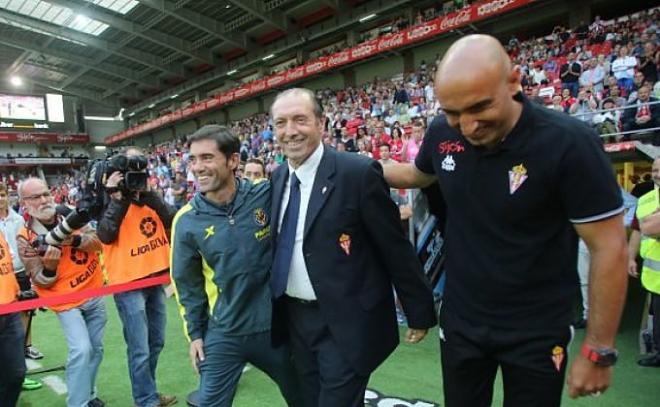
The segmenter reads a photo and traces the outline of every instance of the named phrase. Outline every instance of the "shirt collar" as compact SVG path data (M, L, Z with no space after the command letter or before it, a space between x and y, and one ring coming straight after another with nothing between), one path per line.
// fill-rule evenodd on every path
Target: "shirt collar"
M288 163L289 174L295 173L300 182L304 186L313 183L315 175L320 164L323 154L323 144L321 141L313 153L296 169L295 169Z

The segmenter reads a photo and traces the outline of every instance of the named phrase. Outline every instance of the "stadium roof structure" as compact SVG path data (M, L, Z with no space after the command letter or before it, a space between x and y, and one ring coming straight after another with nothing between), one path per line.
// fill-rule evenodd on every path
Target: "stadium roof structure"
M6 77L0 79L0 91L12 91L7 79L12 75L20 75L30 87L25 93L58 92L85 98L86 110L92 113L112 112L116 114L120 107L135 111L184 97L194 97L195 92L206 93L223 86L236 85L236 78L267 72L272 67L295 59L298 52L310 52L346 38L348 31L373 28L406 11L412 14L421 8L436 5L435 1L388 0L93 0L0 0L0 66ZM363 20L374 13L378 18Z

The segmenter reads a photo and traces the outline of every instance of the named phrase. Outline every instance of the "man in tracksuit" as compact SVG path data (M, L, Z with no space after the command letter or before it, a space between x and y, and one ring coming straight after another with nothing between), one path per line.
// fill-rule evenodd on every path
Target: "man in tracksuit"
M272 258L270 240L270 185L266 182L255 184L233 177L239 162L239 140L223 126L206 125L188 138L192 170L199 185L199 193L177 213L172 226L171 271L176 289L176 296L183 310L185 329L190 341L190 356L194 367L201 375L199 406L231 406L239 379L246 362L251 363L268 374L278 385L289 406L298 406L298 384L287 347L272 348L270 339L271 307L269 275Z

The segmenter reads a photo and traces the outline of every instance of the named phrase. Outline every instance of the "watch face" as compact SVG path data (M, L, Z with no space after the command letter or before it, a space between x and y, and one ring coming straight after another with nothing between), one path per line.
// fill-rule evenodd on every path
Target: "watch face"
M601 366L611 366L615 364L618 358L618 352L613 349L600 349L596 351L598 353L599 357L595 364Z

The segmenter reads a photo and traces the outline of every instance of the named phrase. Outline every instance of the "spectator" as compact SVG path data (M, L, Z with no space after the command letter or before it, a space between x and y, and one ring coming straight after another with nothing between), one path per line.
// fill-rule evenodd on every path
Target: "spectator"
M548 106L551 109L562 112L567 113L567 111L564 106L562 96L558 94L555 94L552 98L552 104Z
M621 115L621 110L612 110L616 108L614 100L611 98L605 98L602 103L602 108L604 111L593 116L593 122L598 133L602 135L607 134L611 135L619 132L619 128ZM608 141L610 141L614 138L609 138Z
M547 83L547 79L546 74L543 68L543 63L540 61L534 65L534 68L530 74L533 86L534 85L540 85L545 82L546 83Z
M637 101L634 103L635 107L634 108L626 109L623 120L623 125L624 131L651 129L659 127L660 123L660 104L649 104L658 100L650 97L650 87L644 86L639 89ZM660 145L657 134L660 134L657 130L653 141L654 145Z
M572 52L568 54L566 62L561 66L560 71L560 76L562 83L562 89L569 89L571 96L576 96L578 92L579 86L579 78L582 72L582 67L577 61L575 57L575 53Z
M626 90L626 92L630 92L633 86L634 69L637 64L635 57L629 56L627 46L622 46L619 51L618 57L612 62L612 71L615 77L617 78L618 86Z
M593 96L585 90L581 89L578 94L578 98L569 109L569 113L577 118L582 121L589 124L593 123L594 112L597 110L597 104Z
M594 91L600 93L603 91L604 87L603 81L605 77L604 69L599 65L597 59L592 59L585 62L585 68L580 76L579 82L581 86L591 86Z
M649 41L644 44L644 51L643 55L639 57L639 69L643 76L645 78L650 81L654 84L658 81L658 55L656 51L656 45L652 42Z

